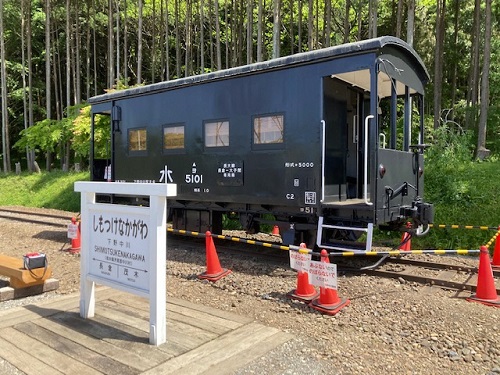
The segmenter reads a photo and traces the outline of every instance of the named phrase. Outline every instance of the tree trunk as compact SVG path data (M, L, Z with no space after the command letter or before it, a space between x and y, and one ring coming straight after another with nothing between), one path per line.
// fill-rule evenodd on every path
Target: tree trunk
M86 3L86 16L87 20L86 37L86 94L85 98L88 100L90 97L90 44L90 19L91 21L90 13L90 9L91 5L89 0L87 0Z
M349 42L350 30L350 14L351 2L350 0L346 0L345 4L345 8L344 27L344 36L343 40L344 44Z
M257 62L259 62L263 61L263 54L262 50L263 50L262 46L263 40L263 0L258 0L258 21L257 42Z
M179 10L179 1L181 0L175 0L174 4L175 8L174 7L175 17L175 22L176 44L176 72L177 78L181 78L181 54L180 35L180 31Z
M129 86L128 67L128 14L127 16L128 12L127 0L124 0L124 29L123 42L124 46L123 51L123 77L125 85Z
M81 66L82 68L80 56L81 44L80 28L79 15L79 1L77 0L75 2L75 47L76 59L75 63L76 67L75 72L75 81L76 85L75 100L77 104L81 104Z
M408 7L407 28L407 43L411 46L413 46L414 36L414 31L415 9L415 0L407 0L408 2Z
M443 76L442 78L443 66L443 58L444 36L444 24L446 7L446 0L438 0L436 20L436 45L435 50L434 81L434 128L437 129L440 124L441 106L442 88Z
M452 55L452 65L453 67L452 72L451 95L451 108L452 108L450 120L454 120L455 109L456 99L456 92L458 69L458 63L459 57L457 53L458 52L458 48L457 44L458 42L459 24L459 20L460 4L459 0L455 0L454 5L454 28L453 41L454 51Z
M200 74L203 74L205 70L205 48L204 27L204 0L200 0Z
M251 64L253 61L253 0L248 0L247 5L247 37L246 35L247 42L246 53L247 59L247 64Z
M191 46L192 43L191 38L191 28L192 0L186 0L186 7L185 32L185 47L186 45L185 52L185 78L191 75Z
M377 37L378 12L378 0L370 0L369 3L369 38L373 38Z
M116 75L116 81L117 85L120 80L121 76L120 61L120 0L116 1L116 69L115 67Z
M480 16L481 0L475 0L474 16L473 29L471 35L472 52L471 57L471 65L469 77L469 85L467 96L467 105L468 109L466 117L466 128L475 128L477 116L477 109L479 86L479 73L480 51L480 31L481 27Z
M170 53L169 49L170 45L169 40L169 16L168 5L168 1L167 1L165 9L165 67L164 80L168 81L170 78L170 69L169 65L170 61Z
M3 4L3 0L0 0L0 79L1 93L2 131L2 144L3 166L4 173L10 172L10 146L9 141L8 108L7 84L6 63L4 26L4 17L3 12L4 8Z
M138 17L138 39L137 44L138 42L137 49L137 70L136 74L137 78L137 84L141 84L142 82L142 38L143 16L143 0L139 0Z
M313 5L313 0L309 0L308 3L308 49L309 51L313 50L314 47L313 42L313 10L314 12Z
M215 13L216 31L216 44L217 66L217 70L221 70L222 68L221 46L220 35L220 31L219 10L219 2L218 0L214 0Z
M325 47L330 47L331 45L332 20L332 13L331 0L325 0L325 25L326 23L325 30Z
M281 25L280 16L280 0L273 0L273 54L272 58L276 58L280 56L280 23Z
M70 25L71 11L71 0L66 0L66 38L65 42L66 48L66 109L70 108L71 102L71 49L70 45L71 33Z
M491 55L491 39L492 27L491 23L492 13L492 0L486 0L485 15L485 31L484 44L483 61L481 83L481 92L480 113L478 135L478 141L476 157L481 160L489 156L490 151L486 147L486 136L489 101L489 78Z
M403 9L403 1L405 0L398 0L397 6L396 17L396 37L401 38L401 34L403 21L402 13ZM410 3L413 2L413 9L415 5L414 0L410 0L410 2L408 5L408 9L410 9Z
M45 86L46 108L46 118L49 119L51 118L51 76L50 78L51 70L51 39L50 16L51 12L50 1L52 0L45 0L45 14L46 18L45 27Z
M108 0L108 54L107 59L108 79L107 84L108 88L112 88L114 84L114 48L113 17L113 13L112 0Z

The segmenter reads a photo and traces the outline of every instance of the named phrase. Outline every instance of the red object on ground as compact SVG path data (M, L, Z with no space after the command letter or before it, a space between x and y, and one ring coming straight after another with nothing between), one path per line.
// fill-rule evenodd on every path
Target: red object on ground
M497 294L492 270L488 250L486 246L481 246L480 251L480 255L476 293L467 299L468 301L481 303L489 306L500 307L500 299Z
M309 305L312 308L322 312L330 315L334 315L340 311L344 307L350 305L350 300L346 299L340 299L336 290L324 287L320 287L320 293L319 298L314 299ZM328 253L324 248L321 252L321 261L323 262L330 263Z
M297 282L296 289L292 290L291 292L287 293L287 297L292 299L301 301L305 302L309 302L318 297L319 293L309 281L309 274L304 271L297 271ZM305 243L301 243L300 246L302 248L306 248Z
M75 254L75 253L79 253L81 249L81 237L80 222L77 223L77 222L76 218L72 218L71 221L73 225L77 225L77 234L76 238L72 238L71 241L71 247L68 252Z
M219 260L213 240L211 233L208 230L206 233L206 264L207 268L205 273L199 274L197 278L204 279L211 281L216 281L229 274L231 270L221 268Z

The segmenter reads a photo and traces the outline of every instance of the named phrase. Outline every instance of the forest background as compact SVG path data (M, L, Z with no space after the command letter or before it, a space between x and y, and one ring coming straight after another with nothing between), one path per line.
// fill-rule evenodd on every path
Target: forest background
M17 161L31 171L35 161L45 161L47 171L54 166L68 168L71 162L88 160L87 132L74 124L87 98L110 90L174 79L383 35L392 35L408 41L422 58L432 77L428 86L426 112L431 140L432 130L444 126L451 132L471 132L471 152L480 159L500 153L500 105L500 3L487 0L172 0L0 0L0 71L2 130L1 134L3 170L8 173Z
M500 162L500 3L487 0L135 0L0 0L0 103L3 171L7 177L14 165L32 172L38 164L48 171L55 169L69 170L75 161L87 167L89 152L89 107L85 103L88 98L108 91L194 75L383 35L392 35L407 41L423 59L431 77L426 93L425 120L427 135L425 141L433 146L426 153L426 196L436 204L436 222L487 225L499 225L500 217L494 210L500 204L495 179ZM464 245L463 235L448 234L428 237L434 246L440 242L445 246ZM52 203L44 200L43 206L49 207L56 203L52 190ZM468 243L475 244L483 240L470 238ZM33 191L21 195L27 200Z

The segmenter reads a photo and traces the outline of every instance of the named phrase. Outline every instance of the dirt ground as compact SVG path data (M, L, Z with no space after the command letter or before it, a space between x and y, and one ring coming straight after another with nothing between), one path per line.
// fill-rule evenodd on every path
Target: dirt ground
M323 315L302 303L290 300L285 295L296 287L296 273L286 265L267 264L254 257L237 257L219 253L220 264L234 272L215 283L199 280L196 276L205 271L205 248L198 245L181 248L169 245L167 251L167 295L252 317L256 321L294 334L295 339L238 372L238 374L484 374L500 374L500 309L469 302L453 292L400 280L390 280L362 275L344 275L339 278L339 296L350 300L350 305L334 316ZM19 257L28 252L45 252L53 269L53 277L59 279L59 290L38 298L55 298L61 294L79 292L79 255L67 252L70 245L65 228L18 222L0 218L0 254ZM477 259L453 257L448 260L477 266ZM18 301L0 302L0 309L23 303Z

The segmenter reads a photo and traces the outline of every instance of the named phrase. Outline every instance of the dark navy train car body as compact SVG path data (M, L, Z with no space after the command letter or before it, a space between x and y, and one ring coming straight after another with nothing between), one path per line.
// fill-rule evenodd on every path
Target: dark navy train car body
M360 233L367 232L370 243L373 225L384 225L398 230L410 220L421 229L432 220L433 206L423 201L423 94L428 75L420 59L408 45L396 38L382 37L202 75L105 94L91 99L93 125L97 116L110 116L110 152L104 160L92 154L93 180L134 181L158 183L171 182L178 184L178 196L167 203L174 226L181 229L222 232L222 214L237 216L246 230L258 230L261 223L279 225L284 241L290 243L301 241L332 249L347 249Z

